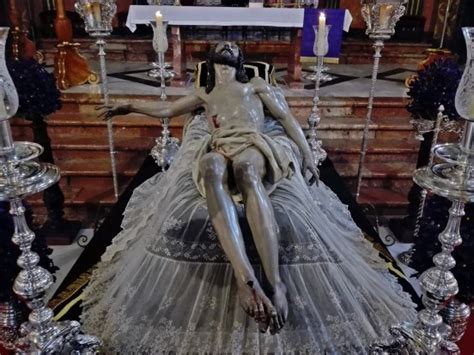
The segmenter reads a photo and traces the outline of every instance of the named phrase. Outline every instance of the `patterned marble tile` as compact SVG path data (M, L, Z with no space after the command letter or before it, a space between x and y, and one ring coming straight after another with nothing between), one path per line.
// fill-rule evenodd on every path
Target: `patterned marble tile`
M159 82L146 74L152 68L148 62L110 62L108 66L109 90L112 94L157 95L161 93ZM371 81L372 65L338 65L330 64L327 72L333 79L321 85L321 97L368 97ZM414 73L414 67L402 67L395 65L381 65L379 72L376 93L376 97L405 97L407 90L404 84L405 79ZM309 65L303 67L303 76L304 90L290 89L285 81L286 69L279 66L276 71L277 81L287 96L308 97L313 95L314 81L305 78L313 72ZM190 92L193 86L193 72L194 66L190 65L187 71L186 86L182 88L168 87L166 92L171 95L184 95ZM70 93L100 93L100 86L86 84L81 86L74 87L64 91ZM92 68L99 70L97 63L92 63Z

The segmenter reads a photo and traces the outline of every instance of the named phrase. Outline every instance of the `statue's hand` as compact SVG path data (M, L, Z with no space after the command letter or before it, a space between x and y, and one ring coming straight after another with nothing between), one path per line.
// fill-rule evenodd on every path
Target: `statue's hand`
M303 154L302 170L302 174L305 178L306 180L306 174L308 170L311 174L311 176L307 182L310 186L314 184L319 185L319 179L320 175L319 170L315 165L313 155L311 151L307 151L307 152Z
M108 105L103 105L96 107L96 111L100 111L98 115L100 117L104 120L107 121L111 119L115 116L122 115L126 115L132 112L131 107L131 105L127 104L125 105L120 105L116 106Z

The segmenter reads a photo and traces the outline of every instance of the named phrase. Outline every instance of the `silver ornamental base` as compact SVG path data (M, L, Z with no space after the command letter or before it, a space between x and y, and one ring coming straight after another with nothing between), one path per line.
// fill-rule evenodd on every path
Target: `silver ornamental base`
M471 313L471 310L469 306L459 301L454 297L443 310L441 310L440 314L442 317L444 322L451 328L451 332L449 336L448 335L448 340L455 342L459 341L463 336L467 328Z
M331 68L327 67L323 67L321 70L320 82L324 83L327 82L331 81L334 79L330 74L326 73ZM313 72L311 73L306 74L305 79L312 81L316 81L318 77L317 72L317 66L311 66L307 69Z
M0 302L0 343L5 349L9 350L13 350L15 347L15 343L19 336L19 328L21 320L21 314L19 310L18 304L16 299L12 299L12 300L4 302Z
M170 70L172 67L170 63L166 63L166 62L161 63L160 56L159 54L157 60L158 61L150 63L153 68L147 72L147 75L161 83L163 77L165 82L173 80L176 77L177 73L172 70Z

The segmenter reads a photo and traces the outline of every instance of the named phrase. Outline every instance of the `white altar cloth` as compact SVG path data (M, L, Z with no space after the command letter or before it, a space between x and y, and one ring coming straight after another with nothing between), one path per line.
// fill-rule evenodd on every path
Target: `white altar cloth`
M155 14L158 10L162 13L164 21L168 21L169 25L222 26L264 26L275 27L302 28L304 20L304 9L257 8L215 7L193 6L167 6L145 5L131 5L129 9L126 26L134 33L137 24L148 24L152 21L155 21ZM344 25L344 31L348 31L352 22L352 17L349 11L346 10Z

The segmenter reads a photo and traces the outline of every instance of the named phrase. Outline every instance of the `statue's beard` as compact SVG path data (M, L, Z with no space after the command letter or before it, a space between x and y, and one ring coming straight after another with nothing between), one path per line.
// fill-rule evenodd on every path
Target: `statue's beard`
M233 52L224 48L218 53L213 53L211 60L214 64L228 65L229 66L234 68L239 69L239 62L238 57L234 56Z

